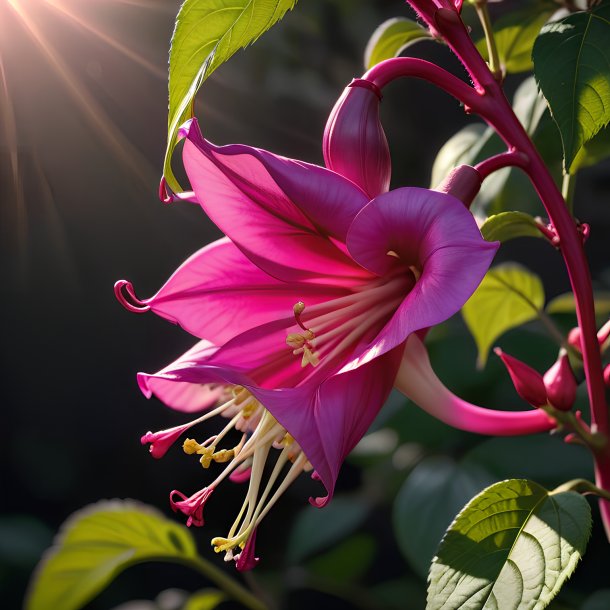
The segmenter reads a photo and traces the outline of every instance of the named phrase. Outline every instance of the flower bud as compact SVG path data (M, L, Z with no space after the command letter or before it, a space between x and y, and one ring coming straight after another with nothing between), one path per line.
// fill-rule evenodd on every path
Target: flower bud
M479 191L482 183L482 179L480 174L475 168L468 165L460 165L452 170L447 176L434 190L452 195L464 203L469 208Z
M552 406L561 411L567 411L571 409L574 403L576 396L577 384L569 362L568 355L564 352L550 369L545 374L543 378L544 384L546 388L548 399Z
M582 352L582 335L580 327L574 327L569 331L567 339L568 344L575 348L578 352Z
M323 152L326 167L344 176L362 188L369 197L373 198L389 189L391 170L391 163L388 143L379 118L379 103L381 99L381 93L377 86L371 82L355 78L344 91L331 112L324 131Z
M603 374L603 378L606 386L610 388L610 364L604 368Z
M539 407L547 403L547 394L542 376L531 367L517 359L503 352L500 348L496 348L494 351L502 360L508 371L518 395L527 402L536 407Z

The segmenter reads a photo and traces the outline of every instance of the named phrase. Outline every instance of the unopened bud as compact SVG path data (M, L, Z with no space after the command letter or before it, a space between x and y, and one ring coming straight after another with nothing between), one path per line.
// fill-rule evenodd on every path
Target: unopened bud
M582 335L581 331L579 327L574 327L569 331L567 339L568 344L576 349L580 352L582 352Z
M461 201L468 207L469 207L479 191L482 183L482 179L480 174L475 168L468 165L460 165L452 170L444 180L434 190L452 195Z
M607 387L610 387L610 364L604 368L603 375L604 381Z
M601 327L597 333L597 338L600 345L604 344L610 335L610 321L608 321Z
M563 411L567 411L571 409L574 403L576 396L577 384L566 353L563 353L551 368L545 373L543 379L550 404L557 409Z
M326 167L344 176L362 188L369 197L373 198L389 189L391 173L391 162L388 143L379 118L379 105L382 95L374 83L361 79L354 79L344 91L331 112L324 131L323 144L323 153Z
M542 375L526 364L515 358L505 353L499 348L495 348L494 352L501 358L508 371L518 395L524 400L534 406L539 407L547 403L547 394L543 380Z

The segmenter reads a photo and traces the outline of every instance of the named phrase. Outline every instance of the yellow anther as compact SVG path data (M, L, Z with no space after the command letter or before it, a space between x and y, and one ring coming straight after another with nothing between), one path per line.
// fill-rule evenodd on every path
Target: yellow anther
M305 338L302 334L294 333L288 335L286 339L286 344L295 349L301 348L305 342Z
M191 455L197 453L201 449L201 445L194 439L188 438L183 442L183 450L187 455Z
M252 415L258 407L259 405L258 401L254 400L253 400L249 403L242 409L241 414L244 419L247 419L252 416Z
M224 449L214 453L211 457L216 463L224 463L234 458L234 450L232 449L228 450Z
M216 537L211 540L211 545L214 546L214 552L218 553L229 550L235 546L231 540L224 538L220 537Z
M313 352L307 346L303 346L303 354L301 362L301 365L303 368L309 364L315 367L319 364L319 357L317 353Z
M207 469L210 465L213 459L214 452L216 447L202 447L197 453L201 454L200 463L202 467Z
M293 311L295 315L295 316L299 316L303 312L305 308L305 304L303 302L299 301L293 307Z

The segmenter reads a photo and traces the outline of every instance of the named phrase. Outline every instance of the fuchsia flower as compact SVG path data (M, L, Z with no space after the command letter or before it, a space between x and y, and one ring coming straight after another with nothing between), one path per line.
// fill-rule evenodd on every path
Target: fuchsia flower
M484 241L471 214L458 199L448 194L419 188L402 188L379 194L370 192L372 181L365 171L367 184L358 183L358 171L351 174L356 183L331 170L242 145L217 147L203 139L194 120L186 134L183 161L197 201L226 237L208 245L184 262L154 297L139 301L129 282L117 282L117 295L130 310L153 312L180 325L201 340L192 350L156 374L138 374L139 384L146 396L156 395L173 409L188 412L208 409L221 388L226 401L196 421L221 414L229 419L222 432L201 443L187 438L185 452L198 455L204 468L215 462L228 464L213 483L190 497L172 491L172 507L183 512L194 525L203 524L202 506L222 479L251 471L246 501L228 536L212 540L216 550L226 552L229 559L242 548L240 566L254 566L253 532L284 490L301 472L311 470L326 488L327 496L313 501L320 507L331 498L341 463L367 430L393 386L407 338L416 331L438 324L457 312L480 283L499 245ZM263 486L263 470L272 446L280 450L274 469ZM219 449L220 443L235 429L243 435L233 448ZM174 429L149 437L160 446L176 433ZM280 483L281 468L290 461L291 466ZM376 181L381 190L386 178Z

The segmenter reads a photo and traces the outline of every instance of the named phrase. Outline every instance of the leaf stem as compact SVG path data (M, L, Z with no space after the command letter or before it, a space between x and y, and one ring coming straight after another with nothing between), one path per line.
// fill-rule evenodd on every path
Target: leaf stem
M610 492L598 487L586 479L573 479L559 486L550 492L550 495L553 495L569 491L573 491L584 495L587 494L592 494L610 500Z
M562 195L566 204L567 208L571 215L573 215L573 201L575 189L576 181L576 175L574 174L565 173L563 176L562 187Z
M503 77L502 69L499 58L493 30L488 9L487 0L475 0L475 9L485 35L489 59L489 67L496 80L501 81Z
M252 610L268 610L267 606L259 599L244 587L216 566L200 557L184 560L185 564L199 572L209 580L215 584L235 600Z

